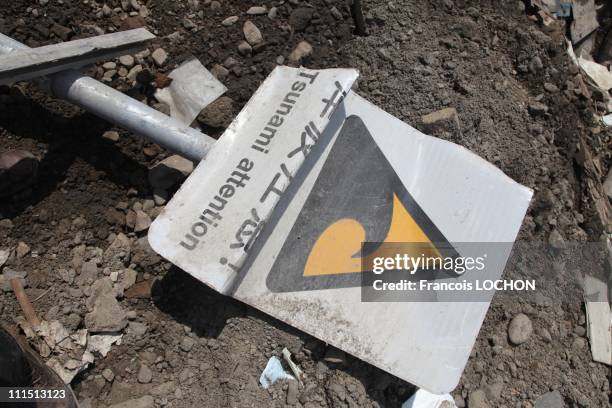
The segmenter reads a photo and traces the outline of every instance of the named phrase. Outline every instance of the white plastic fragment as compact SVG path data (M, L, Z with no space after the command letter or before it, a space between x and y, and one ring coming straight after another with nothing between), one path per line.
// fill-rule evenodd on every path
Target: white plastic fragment
M168 77L172 79L172 83L167 87L156 91L155 96L157 100L170 106L170 116L187 125L191 124L202 110L204 108L226 92L227 88L210 73L197 59L194 58L187 61L171 72Z
M418 389L402 406L402 408L456 408L454 400L450 394L444 394L440 395L431 393L423 389Z
M283 368L280 360L277 356L272 356L269 360L260 377L259 381L262 386L267 389L272 384L279 380L295 380L295 378L286 372Z

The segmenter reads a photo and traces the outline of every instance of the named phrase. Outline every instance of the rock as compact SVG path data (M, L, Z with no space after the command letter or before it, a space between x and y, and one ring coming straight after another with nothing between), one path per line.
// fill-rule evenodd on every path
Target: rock
M166 63L168 56L166 52L163 48L157 48L151 55L151 57L156 65L156 66L161 67Z
M102 134L102 137L113 142L117 142L119 139L119 133L115 131L107 131Z
M117 65L116 64L115 62L109 61L111 62L107 62L102 65L102 68L107 71L111 70L115 70Z
M130 69L127 75L127 78L131 81L135 81L139 73L143 71L143 69L142 65L138 64L140 65L135 65L134 67Z
M107 408L155 408L154 398L150 395L146 395L136 399L131 399L117 404L111 405Z
M215 11L220 9L221 7L221 3L218 1L212 1L210 4L210 6L211 10Z
M533 102L528 105L528 109L529 113L533 116L541 116L545 115L548 111L548 106L540 102Z
M191 337L185 336L182 340L180 344L180 348L185 352L190 352L195 344L195 342Z
M288 405L294 405L297 403L299 390L297 381L289 381L288 385L286 401Z
M525 343L530 337L533 331L532 323L528 316L522 313L518 313L511 321L508 327L508 336L511 343L515 345L519 345Z
M343 18L343 16L341 12L334 6L330 9L330 12L334 18L338 20L342 20Z
M565 406L564 400L559 391L555 390L544 394L539 397L535 402L534 408L564 408Z
M165 190L159 189L155 189L153 192L153 198L155 205L160 206L161 206L165 205L168 200L169 196L167 192Z
M307 57L311 55L313 51L312 47L309 43L305 41L301 41L291 53L288 58L289 62L296 64L300 63L302 59Z
M479 389L469 394L468 404L468 408L489 408L485 393L484 391Z
M123 329L127 324L127 318L124 311L121 308L109 283L109 289L97 294L94 299L91 298L87 300L93 305L92 311L85 316L85 325L89 332L117 332Z
M449 107L451 108L446 108L424 115L421 119L422 130L426 133L443 138L458 138L461 134L461 128L457 112L455 108Z
M87 261L82 264L81 267L80 273L76 280L77 285L81 286L85 285L86 286L93 284L97 280L98 276L98 269L96 261Z
M192 162L178 155L172 155L158 163L149 170L148 177L149 182L154 189L166 190L182 181L192 172L194 167Z
M555 230L554 230L550 233L548 242L550 246L555 250L562 250L566 248L566 244L565 240L561 234L556 228Z
M17 245L16 250L16 254L18 258L22 258L29 254L30 252L30 248L27 244L23 242L19 242Z
M312 18L314 11L315 10L311 8L302 7L296 9L292 11L290 15L289 20L290 25L294 28L294 30L298 32L303 31L308 27Z
M121 279L121 286L123 290L129 289L130 288L136 283L137 277L137 273L135 270L128 268L123 271Z
M197 118L199 122L207 126L218 128L221 127L226 128L233 121L233 101L230 97L222 96L209 105L204 108Z
M531 60L529 64L529 69L532 73L536 73L543 69L544 66L542 61L539 56L534 56Z
M253 6L249 8L246 13L249 15L262 15L267 14L268 11L266 7L264 6Z
M229 75L229 70L227 69L223 66L219 64L214 64L210 71L213 76L219 80L222 81Z
M612 168L611 168L603 184L603 189L609 200L612 200Z
M273 19L275 19L276 18L278 14L278 10L277 7L273 7L269 10L268 14L268 18Z
M143 211L135 211L136 217L134 229L135 232L139 232L147 230L151 224L151 219L148 214Z
M501 379L491 384L486 385L484 388L485 393L487 400L492 402L497 401L500 397L502 393L504 388L504 383Z
M243 30L244 36L246 40L251 46L259 44L263 42L263 37L260 31L256 26L256 25L249 20L244 23Z
M146 333L148 329L147 325L143 323L132 321L133 322L129 322L129 327L128 329L130 333L131 334L137 338L142 338Z
M124 55L120 57L119 56L119 60L120 64L129 69L133 67L135 63L135 60L133 56L129 55Z
M111 16L112 12L112 9L106 4L105 3L102 7L102 13L104 17L108 17Z
M238 51L240 55L245 56L250 56L252 53L252 48L250 44L246 41L242 41L238 46Z
M57 24L53 24L51 27L50 31L58 37L62 39L64 41L68 41L72 35L72 33L73 33L71 29L61 25Z
M543 84L543 86L546 91L551 93L555 93L559 91L559 88L555 85L551 83L547 82Z
M0 269L4 265L9 258L10 254L10 251L6 249L0 249Z
M234 25L237 21L238 23L239 17L237 16L230 16L223 20L221 24L226 27Z
M10 280L15 278L19 279L20 282L24 288L27 287L25 278L28 274L24 271L17 271L7 267L3 269L3 273L0 277L0 285L3 291L8 292L12 291L12 286Z
M191 30L197 28L197 26L192 20L188 18L184 18L182 22L184 28L188 30Z
M152 374L153 376L151 369L147 366L143 364L141 364L137 377L138 382L142 384L147 384L151 382L152 380Z
M115 376L113 372L110 368L105 368L102 372L102 377L108 381L108 382L112 382Z
M331 346L329 346L326 351L325 355L323 359L325 362L335 364L342 364L346 362L346 356L344 352L343 351Z

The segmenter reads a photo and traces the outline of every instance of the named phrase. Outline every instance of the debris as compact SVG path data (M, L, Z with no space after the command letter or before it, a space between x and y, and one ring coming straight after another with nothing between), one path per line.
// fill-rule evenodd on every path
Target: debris
M37 330L41 322L36 313L27 295L24 290L21 279L18 277L10 277L10 283L16 298L20 305L25 318L30 326L35 330ZM8 269L5 269L4 272L5 279L7 279L7 275Z
M306 41L301 41L291 53L288 58L289 62L296 64L301 63L302 59L306 58L312 54L313 50L312 46Z
M276 356L272 356L269 360L261 375L259 379L260 384L266 389L277 381L280 380L294 380L296 379L286 372L283 368L280 360Z
M8 84L20 81L32 79L66 70L70 68L79 68L95 62L109 59L144 47L145 42L156 37L143 28L125 31L88 38L48 45L36 48L13 52L6 55L0 56L0 84Z
M172 155L158 163L149 170L148 176L149 182L154 189L166 190L174 186L186 178L193 170L193 162L177 155Z
M95 282L92 288L92 294L87 300L87 306L90 311L85 317L85 325L90 332L117 332L123 329L127 324L127 317L115 297L115 293L112 287L110 279L101 279Z
M584 281L584 298L586 311L588 335L590 342L593 360L608 365L612 365L612 313L610 307L608 296L608 287L606 283L592 276L586 275Z
M16 254L18 258L22 258L29 254L30 252L30 247L25 243L21 241L17 244L16 250Z
M252 46L259 44L263 42L263 37L260 31L256 26L256 25L249 20L244 23L243 30L244 36L247 42Z
M151 292L153 281L151 280L145 280L135 284L125 292L125 297L130 298L141 298L145 299L151 297Z
M242 41L238 46L238 52L243 56L250 56L252 52L252 48L250 44L246 41Z
M113 142L117 142L119 139L119 133L115 131L107 131L102 134L102 137L108 140Z
M0 269L2 268L9 258L10 254L10 251L6 249L0 249Z
M302 384L302 378L304 375L303 371L292 361L290 352L287 348L283 348L282 353L283 357L289 366L291 370L294 375L295 379L297 379L300 384Z
M155 96L158 101L165 103L170 107L170 115L182 123L189 125L193 122L202 110L226 92L227 88L221 83L196 59L191 59L182 64L167 76L173 80L170 86L157 91Z
M134 229L135 232L139 232L146 231L149 227L150 226L152 221L148 214L143 211L135 211L136 217Z
M534 405L534 408L563 408L566 406L564 400L562 396L558 390L555 390L544 394L537 398Z
M402 408L456 408L454 400L450 394L443 394L441 395L433 394L423 389L418 389L407 401L402 404Z
M107 333L105 334L89 334L87 338L87 346L86 350L91 353L97 353L104 357L107 355L110 350L112 345L116 344L120 345L123 334L119 333Z
M511 321L508 327L508 336L511 343L515 345L519 345L526 342L530 337L533 331L532 323L528 316L522 313L518 313Z
M141 363L138 373L137 379L139 383L143 384L147 384L151 382L152 380L152 373L151 369L147 366Z
M572 12L573 20L570 26L572 43L577 44L599 27L599 24L597 20L597 13L594 0L572 1Z

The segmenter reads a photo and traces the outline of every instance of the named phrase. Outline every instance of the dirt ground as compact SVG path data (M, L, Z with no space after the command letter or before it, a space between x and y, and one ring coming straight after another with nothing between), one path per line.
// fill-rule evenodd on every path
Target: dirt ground
M226 84L231 101L220 114L230 117L236 114L271 70L304 39L313 46L313 54L301 62L309 68L354 67L360 71L357 92L390 113L418 128L423 115L449 106L457 109L461 130L438 135L468 148L536 192L520 233L520 239L547 242L560 235L567 242L597 241L604 231L588 193L591 178L577 157L576 147L583 139L601 163L604 177L610 162L610 132L598 125L593 114L602 110L567 56L561 24L543 28L527 16L520 2L449 0L364 1L369 36L356 36L346 2L330 0L251 1L157 0L133 2L147 7L137 11L128 1L108 0L108 10L92 0L10 1L0 7L0 31L32 47L143 25L159 36L150 49L163 48L170 58L159 68L148 55L135 62L163 74L193 54ZM136 272L136 278L120 297L120 308L128 313L122 340L71 381L82 406L100 407L126 402L133 406L212 407L228 406L399 407L414 391L414 387L348 355L332 362L325 344L236 301L217 294L154 254L146 243L146 230L135 232L133 213L143 211L153 219L161 207L146 176L150 167L171 154L77 108L41 92L35 85L22 83L10 88L0 86L0 153L14 149L30 150L39 160L38 173L30 184L0 199L0 248L12 252L4 267L25 273L26 291L42 319L60 321L71 334L85 327L93 281L111 275L113 259L107 256L109 246L125 233L129 243L122 267ZM537 304L493 302L461 381L453 394L458 407L558 407L535 402L545 394L557 390L568 407L610 407L610 368L592 361L585 329L586 319L581 297L554 306L545 301ZM308 375L303 387L281 382L265 391L257 381L270 355L279 356L285 346ZM118 71L101 65L88 70L94 76L153 105ZM517 346L508 341L508 322L519 313L526 314L535 328L528 341ZM243 41L242 24L249 18L261 30L265 43L243 56L237 46ZM11 325L22 311L9 290L0 295L0 322ZM251 6L277 7L277 16L245 14ZM219 137L224 127L202 118L200 124L205 132ZM221 24L228 16L238 16L237 24ZM107 131L118 131L118 138L109 137ZM46 358L62 359L52 351Z

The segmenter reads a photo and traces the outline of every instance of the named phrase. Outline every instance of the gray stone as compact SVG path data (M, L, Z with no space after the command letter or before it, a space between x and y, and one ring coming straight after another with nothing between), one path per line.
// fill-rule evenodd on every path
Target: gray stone
M149 367L143 364L141 364L137 377L138 382L143 384L147 384L151 382L153 373Z
M559 231L555 229L556 230L553 230L549 236L549 244L553 249L557 250L561 250L565 248L566 246L565 240Z
M254 23L248 20L244 24L243 29L243 33L246 40L251 46L259 44L263 42L263 37L260 31Z
M287 392L286 401L288 405L294 405L297 403L299 390L298 387L297 381L289 381L288 386Z
M542 395L535 401L534 408L564 408L565 406L564 400L559 391L555 390Z
M118 141L120 136L118 132L114 131L107 131L102 134L102 137L113 142L117 142Z
M312 47L309 43L305 41L301 41L291 53L288 58L289 62L296 64L300 63L303 59L311 55L313 51Z
M612 200L612 168L611 168L603 184L604 191L607 196L609 200Z
M123 329L127 324L127 318L125 313L121 308L115 297L115 292L110 281L107 277L106 279L101 279L95 282L91 289L92 293L85 303L90 311L85 317L85 326L91 332L117 332Z
M486 395L484 391L479 389L469 394L468 404L468 408L489 408L489 405L486 398Z
M221 22L222 25L228 27L226 26L231 26L238 22L239 18L238 16L229 16Z
M10 251L7 249L0 249L0 268L2 268L9 258L10 254Z
M238 46L238 51L240 55L245 56L250 56L252 52L252 48L250 44L246 41L242 41Z
M108 382L112 382L115 376L113 372L110 368L106 368L102 371L102 375Z
M130 55L124 55L120 57L119 56L119 60L120 64L129 69L133 67L135 63L134 57Z
M249 8L246 13L249 15L262 15L267 14L268 11L266 7L264 6L253 6Z
M156 66L161 67L166 63L168 56L166 52L163 48L157 48L151 55L151 56Z
M519 345L525 343L530 337L533 331L533 326L531 321L528 316L522 313L518 313L511 321L508 327L508 336L511 343L515 345Z
M149 227L150 226L152 221L148 214L143 211L140 210L135 212L136 216L134 230L135 232L139 232L146 231Z
M190 352L195 344L195 341L191 338L187 336L184 336L180 344L180 348L185 352Z

